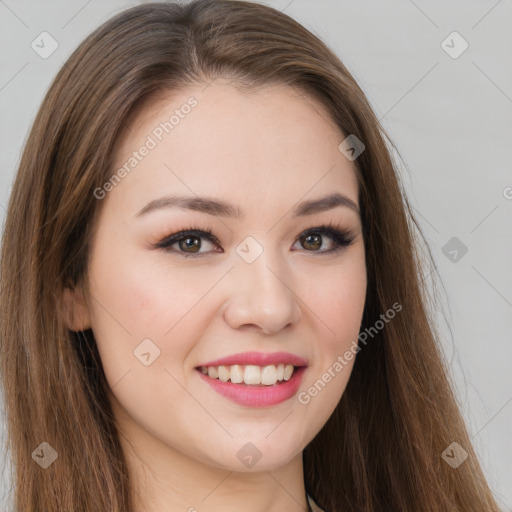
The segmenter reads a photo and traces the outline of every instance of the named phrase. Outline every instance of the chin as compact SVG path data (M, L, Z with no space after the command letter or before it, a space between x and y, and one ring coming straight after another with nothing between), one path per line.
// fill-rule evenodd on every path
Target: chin
M293 459L302 454L303 444L298 440L295 442L291 439L282 440L279 438L272 439L272 434L258 432L250 441L251 436L245 435L242 441L237 438L230 440L229 444L220 443L216 444L218 452L208 454L209 458L209 464L224 468L224 469L237 472L252 472L273 471L290 463Z

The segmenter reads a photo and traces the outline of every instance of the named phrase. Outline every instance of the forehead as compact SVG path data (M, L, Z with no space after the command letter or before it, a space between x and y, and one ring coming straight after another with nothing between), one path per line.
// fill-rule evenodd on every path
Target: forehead
M338 148L345 136L320 103L296 88L282 84L242 90L229 83L214 82L208 85L197 85L185 87L155 99L146 105L131 119L117 148L112 173L124 166L128 171L125 178L109 194L109 201L124 199L123 203L143 207L142 201L153 200L164 193L182 193L231 199L236 197L238 204L258 212L263 207L271 209L274 204L285 205L333 191L342 192L358 204L358 189L355 164L344 157Z

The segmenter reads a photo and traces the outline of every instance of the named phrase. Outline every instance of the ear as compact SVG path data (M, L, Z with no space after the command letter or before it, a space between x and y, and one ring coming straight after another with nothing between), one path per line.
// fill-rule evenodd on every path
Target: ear
M85 299L85 295L83 289L80 287L70 288L72 287L64 287L59 302L60 312L68 329L76 332L85 330L91 327L90 314L89 307Z

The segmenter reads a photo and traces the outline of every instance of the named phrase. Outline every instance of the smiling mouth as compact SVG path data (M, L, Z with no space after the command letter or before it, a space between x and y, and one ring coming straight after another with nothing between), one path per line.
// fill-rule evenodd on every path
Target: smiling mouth
M230 382L234 384L243 384L254 387L261 387L277 385L290 380L295 371L299 367L289 364L268 365L264 366L250 365L236 365L204 366L197 367L197 370L213 379L217 379L223 382Z

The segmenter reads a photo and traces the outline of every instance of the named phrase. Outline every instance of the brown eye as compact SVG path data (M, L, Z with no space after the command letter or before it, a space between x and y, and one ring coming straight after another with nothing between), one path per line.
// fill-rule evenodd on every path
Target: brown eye
M189 252L196 253L198 252L201 246L200 238L198 237L189 237L181 239L178 243L179 247L179 248L185 252Z
M166 237L155 246L169 252L175 252L181 255L185 255L185 257L189 255L200 256L206 255L219 245L219 243L215 236L210 232L196 229L187 229ZM204 244L206 240L206 250L200 250L204 248ZM212 245L212 249L208 250L208 244Z
M170 253L176 253L185 257L190 256L200 257L205 256L213 252L224 252L220 249L220 242L210 231L206 231L192 228L172 234L166 237L154 245ZM313 252L321 254L330 253L340 250L352 243L354 239L350 233L330 225L323 225L316 228L310 229L302 233L297 240L307 252ZM325 237L331 240L331 248L321 250ZM212 249L200 250L204 248L204 241L212 246Z
M308 247L314 249L318 249L321 247L322 243L322 237L319 235L307 235L301 237L301 242L305 246L310 246Z
M350 237L348 233L330 226L320 226L320 227L308 230L299 237L299 241L306 250L307 252L330 253L341 249L349 245L353 242L353 238ZM320 250L325 237L332 240L330 249Z

